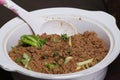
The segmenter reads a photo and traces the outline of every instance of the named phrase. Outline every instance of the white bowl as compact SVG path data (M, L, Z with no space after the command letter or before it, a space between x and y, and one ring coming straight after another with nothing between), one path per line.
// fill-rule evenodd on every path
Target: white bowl
M47 19L45 20L56 19L66 19L76 27L79 33L83 33L85 31L95 31L101 39L103 39L107 44L109 48L109 51L106 57L100 62L94 66L88 69L78 72L66 74L47 74L35 72L23 68L12 61L8 54L8 52L11 48L12 46L17 45L19 39L21 35L26 34L32 34L32 32L28 25L18 18L15 18L6 23L1 29L0 32L1 39L0 40L0 66L4 69L13 73L13 76L15 80L41 80L45 79L56 80L95 80L103 80L107 71L107 69L108 65L114 61L119 54L120 50L120 42L119 44L120 36L120 32L117 27L116 24L114 17L104 12L100 11L89 11L73 8L47 8L49 9L45 9L37 10L30 13L39 17L43 17ZM52 27L51 29L43 29L40 31L43 33L45 32L49 33L50 30L52 31Z

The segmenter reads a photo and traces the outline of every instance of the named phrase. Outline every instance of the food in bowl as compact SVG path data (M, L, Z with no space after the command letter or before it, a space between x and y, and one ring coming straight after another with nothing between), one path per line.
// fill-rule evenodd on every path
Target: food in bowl
M17 45L11 48L13 49L9 51L9 55L13 61L14 61L19 65L27 69L38 72L52 74L62 74L71 73L83 70L91 67L98 63L105 57L109 50L106 44L103 40L99 38L96 32L92 32L86 31L82 34L79 33L71 36L69 36L66 34L59 35L55 34L49 34L49 35L45 33L44 34L35 36L36 35L22 35L20 39L18 45Z

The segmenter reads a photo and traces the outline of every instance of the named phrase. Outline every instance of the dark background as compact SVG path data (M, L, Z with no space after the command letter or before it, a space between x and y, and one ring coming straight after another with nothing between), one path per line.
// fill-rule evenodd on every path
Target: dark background
M117 22L118 28L120 28L120 0L12 0L15 2L19 5L25 9L29 11L45 8L54 7L73 7L82 9L91 10L95 10L95 11L97 10L104 11L114 16L115 17ZM118 56L116 60L112 63L110 65L105 80L120 80L120 56ZM4 7L0 5L0 27L2 27L6 22L15 17L17 16L9 10ZM0 69L0 80L12 80L11 73L6 71L1 68Z

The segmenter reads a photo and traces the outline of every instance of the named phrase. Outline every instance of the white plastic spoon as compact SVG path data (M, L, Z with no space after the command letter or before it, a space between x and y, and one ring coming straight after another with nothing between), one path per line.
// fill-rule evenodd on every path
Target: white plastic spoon
M39 34L43 34L41 32L41 30L44 26L42 25L46 25L45 26L44 30L45 28L49 33L51 33L55 32L59 34L64 33L69 34L67 35L72 35L76 33L77 31L75 27L72 26L74 25L72 25L65 20L54 20L46 21L44 18L40 17L39 18L34 15L33 15L16 4L12 1L10 0L0 0L0 4L1 4L11 10L15 13L21 18L23 19L21 20L24 20L30 27L35 35ZM55 28L53 27L53 30L49 30L51 31L47 30L48 29L52 29L52 25L53 26L57 26Z

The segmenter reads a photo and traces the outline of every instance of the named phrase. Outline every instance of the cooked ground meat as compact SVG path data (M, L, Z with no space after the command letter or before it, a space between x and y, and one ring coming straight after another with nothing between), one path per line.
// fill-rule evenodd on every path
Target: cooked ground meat
M82 34L76 34L72 36L68 37L66 34L62 35L53 34L49 35L45 34L45 33L41 35L37 35L39 38L45 40L46 38L46 42L43 43L40 48L37 48L33 46L27 45L21 45L21 39L17 46L13 47L11 51L9 51L9 55L13 61L14 61L19 65L33 71L44 73L53 74L61 74L70 73L86 69L93 66L102 60L106 55L108 51L108 48L103 40L100 39L95 32L89 32L87 31Z

